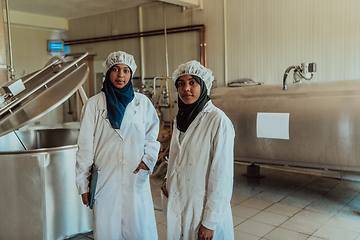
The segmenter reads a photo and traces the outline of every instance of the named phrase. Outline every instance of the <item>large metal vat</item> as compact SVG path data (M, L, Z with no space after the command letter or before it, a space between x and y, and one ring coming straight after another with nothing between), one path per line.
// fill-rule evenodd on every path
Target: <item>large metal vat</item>
M360 171L360 80L351 80L338 82L290 84L287 90L283 91L281 86L261 85L245 87L225 87L213 89L211 95L214 105L223 110L231 120L235 128L236 135L235 140L235 160L252 163L263 163L344 171ZM259 113L288 114L288 138L280 139L268 137L259 137L258 130Z
M1 191L0 198L0 239L22 240L63 239L78 233L88 232L92 230L92 212L82 204L81 198L77 192L75 181L75 156L77 148L76 143L79 130L71 129L50 129L48 130L24 131L16 131L0 137L0 187ZM22 143L22 145L15 134L17 134ZM24 150L23 143L28 150Z
M81 87L88 75L89 71L88 66L80 60L87 56L87 52L74 61L67 61L62 57L57 56L51 59L44 68L39 70L20 79L14 80L0 87L0 138L0 239L19 240L46 240L63 239L79 233L87 232L92 230L92 212L84 206L76 188L75 177L75 170L78 130L60 129L29 131L16 131L21 127L45 114L58 106Z

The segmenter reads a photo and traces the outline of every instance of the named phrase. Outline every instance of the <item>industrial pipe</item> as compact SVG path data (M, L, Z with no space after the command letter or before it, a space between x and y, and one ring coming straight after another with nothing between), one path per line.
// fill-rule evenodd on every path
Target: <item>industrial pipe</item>
M10 22L9 11L8 0L5 0L7 20L7 30L8 38L9 62L9 66L8 66L10 74L10 79L13 80L15 79L15 76L13 64L12 53L11 39Z
M85 44L101 42L118 40L134 38L148 37L153 36L161 35L165 34L164 28L157 30L141 32L111 36L98 37L94 38L71 40L64 41L64 45L66 46L82 44ZM166 34L172 34L178 33L195 31L199 31L200 45L200 63L206 67L207 63L206 62L206 51L205 24L199 25L192 25L183 27L171 28L166 29Z

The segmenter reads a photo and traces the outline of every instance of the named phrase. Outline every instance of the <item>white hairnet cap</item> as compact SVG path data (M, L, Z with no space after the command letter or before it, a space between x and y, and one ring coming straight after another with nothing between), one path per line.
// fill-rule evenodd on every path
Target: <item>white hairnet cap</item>
M105 73L104 71L105 75L109 69L115 65L120 64L125 64L131 69L132 73L133 76L137 68L134 58L132 55L122 51L118 51L110 54L102 65L105 69Z
M193 75L197 76L203 80L206 86L207 90L207 94L210 95L210 91L214 77L211 70L206 68L197 61L193 60L183 64L180 64L176 70L174 72L172 76L172 78L175 82L180 76L187 75Z

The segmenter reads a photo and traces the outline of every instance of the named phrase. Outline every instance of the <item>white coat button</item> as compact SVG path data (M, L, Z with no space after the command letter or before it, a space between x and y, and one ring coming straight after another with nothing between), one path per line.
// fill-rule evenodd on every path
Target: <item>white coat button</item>
M122 184L122 181L119 181L119 184Z

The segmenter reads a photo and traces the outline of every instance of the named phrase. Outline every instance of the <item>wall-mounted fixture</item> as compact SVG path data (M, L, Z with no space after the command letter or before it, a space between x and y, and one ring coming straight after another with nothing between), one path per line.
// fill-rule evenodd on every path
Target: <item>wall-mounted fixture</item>
M199 5L200 0L161 0L159 1L164 2L180 6L187 7L198 7Z
M287 88L286 79L289 73L292 69L294 69L294 73L293 78L294 78L293 83L302 82L302 79L309 80L311 80L313 76L313 73L316 72L316 63L301 63L301 65L299 66L291 66L287 68L284 74L283 81L283 90L286 90Z
M64 41L62 40L48 40L47 43L47 51L50 52L63 52L64 50Z

